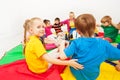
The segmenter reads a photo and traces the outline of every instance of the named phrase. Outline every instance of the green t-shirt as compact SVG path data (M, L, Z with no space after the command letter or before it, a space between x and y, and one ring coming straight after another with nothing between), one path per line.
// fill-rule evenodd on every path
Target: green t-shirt
M102 29L103 27L104 33L104 37L108 37L112 39L113 43L114 42L118 34L118 29L117 29L113 26L112 25L106 26L101 25Z

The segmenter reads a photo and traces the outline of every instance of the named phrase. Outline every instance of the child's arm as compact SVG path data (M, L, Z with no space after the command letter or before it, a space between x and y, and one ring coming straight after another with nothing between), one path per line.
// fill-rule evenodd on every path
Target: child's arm
M120 29L120 23L117 24L119 31Z
M112 24L116 29L120 29L120 26L117 24L112 23Z
M101 27L101 25L100 24L96 24L96 27Z
M60 65L67 65L71 66L76 69L83 69L83 65L77 63L76 60L63 60L52 58L47 54L44 54L42 57L43 59L50 63Z
M53 39L45 38L44 41L46 44L56 43L55 42Z
M63 41L62 41L59 47L60 59L64 59L63 60L67 58L67 57L64 52L65 47L67 47L69 45L65 43L67 42ZM65 44L66 44L66 45L65 46Z

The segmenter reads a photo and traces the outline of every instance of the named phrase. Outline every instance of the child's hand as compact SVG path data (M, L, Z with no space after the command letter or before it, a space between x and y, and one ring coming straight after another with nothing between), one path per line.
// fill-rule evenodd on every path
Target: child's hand
M84 68L83 65L80 64L76 62L78 60L76 59L72 59L70 60L69 61L69 66L70 66L77 70L79 69L83 69Z
M120 21L117 25L117 26L120 31Z
M96 27L100 27L101 25L100 24L96 24Z

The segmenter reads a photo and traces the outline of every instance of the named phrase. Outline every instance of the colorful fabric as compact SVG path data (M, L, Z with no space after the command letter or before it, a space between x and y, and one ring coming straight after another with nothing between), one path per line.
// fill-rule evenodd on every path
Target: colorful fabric
M103 62L100 67L100 74L96 80L120 80L120 75L119 77L120 73L120 72L117 71L114 66L111 66L110 64ZM71 72L69 67L66 67L64 71L61 75L62 79L65 80L76 80L76 79L72 73ZM82 79L81 78L81 80L82 80Z
M115 67L110 65L110 64L103 62L100 67L100 73L97 79L95 80L120 80L120 75L119 77L120 73L120 72L115 69Z
M69 66L67 66L62 74L61 73L62 80L76 80L76 79L71 72Z
M12 49L6 52L4 56L0 59L0 65L7 64L15 61L18 60L24 59L23 48L22 44L20 44L18 45Z
M47 52L46 51L42 43L39 39L39 38L35 36L31 36L29 41L27 43L25 49L25 57L28 67L32 72L37 73L42 73L46 71L47 71L48 67L48 63L43 59L40 57Z
M0 65L7 64L8 64L15 61L20 60L25 58L24 55L23 50L23 46L24 45L20 44L19 45L13 48L7 52L5 54L0 60ZM47 50L47 53L51 52L51 50Z
M106 26L101 25L102 29L103 27L104 33L104 37L108 37L112 39L113 43L114 42L118 34L118 29L117 29L113 26L112 25Z
M24 60L19 60L15 62L8 64L0 66L0 79L5 80L62 80L60 76L60 73L63 71L64 67L65 66L60 66L54 65L48 69L45 73L39 74L32 73L28 68L25 60L23 59Z
M72 41L72 42L69 47L67 47L64 51L67 57L71 57L72 55L72 59L78 59L78 63L82 64L83 66L84 64L84 69L82 70L75 70L74 68L70 67L71 71L77 80L94 80L98 77L99 73L99 68L101 63L106 60L108 59L113 60L119 60L120 58L120 50L114 47L107 41L103 40L99 38L79 38L77 39Z
M23 52L22 51L23 51L23 47L22 47L22 44L19 45L14 48L8 51L8 52L6 52L5 56L0 60L0 65L2 65L2 66L0 66L0 70L1 72L0 72L0 79L9 80L11 79L11 80L40 80L40 79L45 80L45 77L44 77L44 79L43 78L42 76L40 76L38 77L38 76L36 77L36 74L33 74L30 71L28 71L28 68L27 68L26 62L24 60L20 60L20 59L23 59L24 58ZM100 67L100 74L99 77L97 78L97 80L120 80L120 76L119 75L120 75L120 72L117 71L114 66L111 65L104 62L101 64L101 67ZM64 72L61 74L62 75L63 80L76 80L75 77L72 74L69 67L65 68ZM56 73L58 73L58 72L55 72L56 70L53 71L53 72L50 72L49 77L50 78L49 80L51 79L52 80L54 79L54 80L60 80L54 76L56 76ZM17 61L17 63L13 61L19 60L19 62ZM20 66L17 68L14 67L14 66ZM51 75L53 75L54 77L52 77L50 78ZM51 50L46 52L50 52ZM3 64L7 64L7 65L3 65ZM3 66L7 66L7 67L3 67ZM24 66L26 66L26 70ZM12 64L15 63L13 66ZM6 75L9 75L6 77ZM8 67L7 65L9 65ZM11 69L10 71L9 69ZM46 78L47 80L48 78ZM10 62L13 62L13 63ZM21 72L20 72L21 69ZM24 65L22 66L22 65ZM12 67L10 68L10 67ZM11 71L13 71L11 72ZM51 73L53 73L51 74ZM55 73L55 75L54 74ZM8 63L9 63L9 64ZM20 65L21 65L21 66ZM24 69L23 69L24 68ZM59 69L58 69L59 70ZM30 72L30 73L29 72ZM44 76L45 76L45 75ZM41 77L42 77L42 78ZM52 78L52 79L51 79Z

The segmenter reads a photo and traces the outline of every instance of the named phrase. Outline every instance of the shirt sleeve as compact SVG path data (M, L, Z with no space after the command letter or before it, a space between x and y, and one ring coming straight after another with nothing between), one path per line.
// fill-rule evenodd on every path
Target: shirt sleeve
M46 51L41 41L36 41L35 44L37 45L34 46L35 50L35 55L36 53L37 57L39 57L46 53Z
M63 20L65 21L59 22L62 24L67 24L67 20Z
M117 48L113 46L108 42L106 44L106 49L109 61L110 60L120 60L120 49Z
M76 46L74 40L68 47L64 49L64 51L67 57L71 57L75 52L76 50Z

